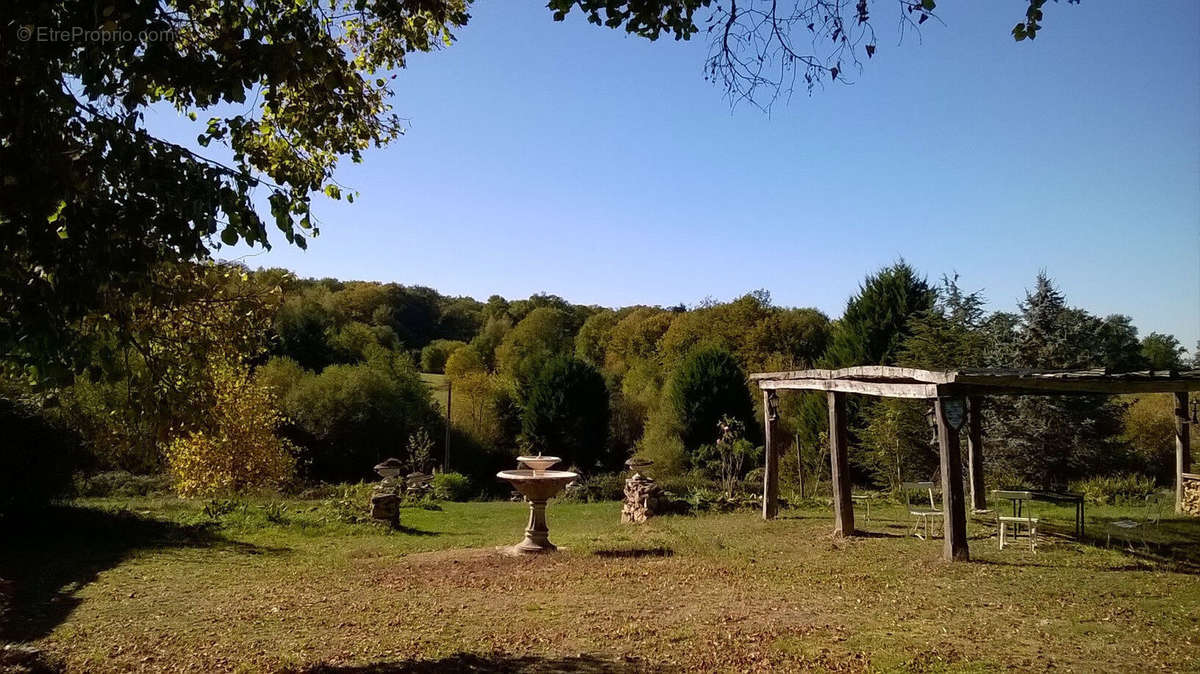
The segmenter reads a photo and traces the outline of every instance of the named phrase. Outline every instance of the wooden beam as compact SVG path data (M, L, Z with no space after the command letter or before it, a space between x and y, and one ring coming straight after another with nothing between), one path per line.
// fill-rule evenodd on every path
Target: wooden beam
M935 371L887 366L858 366L834 370L828 369L817 369L756 373L749 375L752 381L769 380L810 379L833 379L863 381L878 381L882 382L893 381L900 383L949 383L955 381L956 371Z
M938 385L919 383L898 383L831 379L770 379L758 381L759 387L764 390L821 390L832 392L851 393L884 397L927 399L938 396Z
M986 494L984 481L983 462L984 461L982 439L982 399L976 395L967 398L968 460L969 476L971 488L971 506L973 510L980 511L987 509Z
M968 561L969 557L966 533L966 518L961 469L961 456L958 431L949 424L946 417L946 409L947 399L938 397L935 401L942 489L944 529L944 541L943 556L946 561Z
M775 410L775 405L777 393L772 390L763 390L763 405L765 436L764 449L765 455L763 495L763 518L767 520L774 519L778 513L778 455L777 446L779 439L778 416Z
M843 393L831 391L827 393L829 417L829 427L828 432L830 447L831 471L835 525L834 532L835 536L849 536L854 534L855 529L848 461L845 403Z
M1178 514L1183 512L1183 473L1191 472L1190 462L1190 421L1188 417L1188 393L1175 393L1175 443L1176 447L1175 476L1175 510Z
M1005 394L1042 395L1059 394L1105 394L1156 393L1200 391L1200 379L1169 379L1165 378L1150 380L1108 378L1100 379L1007 376L993 375L974 375L960 374L953 383L942 387L942 395Z

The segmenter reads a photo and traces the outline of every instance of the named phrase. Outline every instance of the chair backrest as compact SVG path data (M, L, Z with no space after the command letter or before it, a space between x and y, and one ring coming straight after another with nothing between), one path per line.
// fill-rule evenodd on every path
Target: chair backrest
M923 493L928 496L930 510L935 510L936 507L933 495L934 482L903 482L901 488L905 493L906 504L911 511L912 507L911 498L914 492L919 493Z
M1161 519L1166 509L1167 500L1162 493L1154 492L1146 496L1145 503L1145 519L1150 522L1157 525Z

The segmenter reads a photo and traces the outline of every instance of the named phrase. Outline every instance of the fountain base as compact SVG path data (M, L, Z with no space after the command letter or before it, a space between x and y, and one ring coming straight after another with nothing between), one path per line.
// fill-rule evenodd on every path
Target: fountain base
M558 547L549 541L546 514L547 500L528 500L530 507L530 516L523 540L511 548L515 554L539 554L556 551Z

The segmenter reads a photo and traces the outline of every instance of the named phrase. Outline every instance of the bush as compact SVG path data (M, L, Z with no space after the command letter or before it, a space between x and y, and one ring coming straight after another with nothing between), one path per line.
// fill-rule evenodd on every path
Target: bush
M294 364L285 359L273 359L259 370L260 379L276 389L289 422L285 434L299 449L299 457L307 479L338 482L375 478L372 467L385 458L394 456L407 462L410 458L404 443L419 428L427 428L435 438L443 422L432 406L428 391L410 364L403 359L380 355L360 364L328 366L319 374L297 372Z
M88 476L77 476L75 483L75 494L82 497L138 497L155 495L169 491L171 485L166 475L139 475L124 471L107 471Z
M294 461L285 442L274 434L281 420L269 389L253 380L245 368L214 363L210 371L213 401L210 413L212 417L206 427L176 438L166 447L166 456L172 483L181 496L210 495L266 487L276 488L293 477Z
M579 478L571 489L564 491L562 496L564 500L581 502L618 501L624 499L624 491L625 477L619 473L603 473Z
M36 509L70 493L72 472L79 453L78 437L71 431L54 423L32 408L11 400L0 398L0 433L3 437L3 445L0 449L0 515Z
M454 472L435 473L432 481L433 497L439 500L454 501L467 501L471 496L471 487L469 478L462 474Z
M1110 504L1118 504L1141 499L1154 492L1157 487L1153 478L1134 473L1106 476L1096 476L1071 483L1070 490L1084 494L1085 499L1091 502L1103 505Z

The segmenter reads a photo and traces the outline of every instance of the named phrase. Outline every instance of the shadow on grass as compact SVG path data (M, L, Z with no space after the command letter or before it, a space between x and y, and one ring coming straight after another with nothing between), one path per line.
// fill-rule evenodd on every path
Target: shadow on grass
M859 538L876 538L897 539L901 539L909 537L909 534L894 533L885 531L876 531L860 529L856 529L853 536Z
M115 567L134 553L145 550L181 548L216 548L248 554L278 553L286 550L261 547L228 540L215 531L215 525L187 525L143 516L127 511L112 511L72 506L57 506L19 520L0 524L0 592L0 641L31 641L45 636L70 615L82 600L74 595L78 590L94 580L100 572Z
M632 548L622 549L602 549L594 551L593 555L603 558L634 558L657 557L670 557L674 555L674 551L670 548L660 546L658 547Z
M427 531L406 526L402 524L392 530L398 533L415 536L436 536L440 535L440 532Z
M393 674L459 672L472 672L490 674L521 672L535 673L594 674L611 674L635 672L664 672L669 670L650 665L640 660L626 661L613 661L586 655L556 658L546 658L534 656L485 655L466 653L459 653L436 660L389 661L355 666L320 665L300 671L306 674Z
M1174 517L1157 522L1139 521L1135 527L1127 528L1116 526L1115 522L1132 520L1125 518L1093 518L1089 520L1082 543L1117 550L1141 560L1165 567L1169 570L1200 576L1200 518Z

